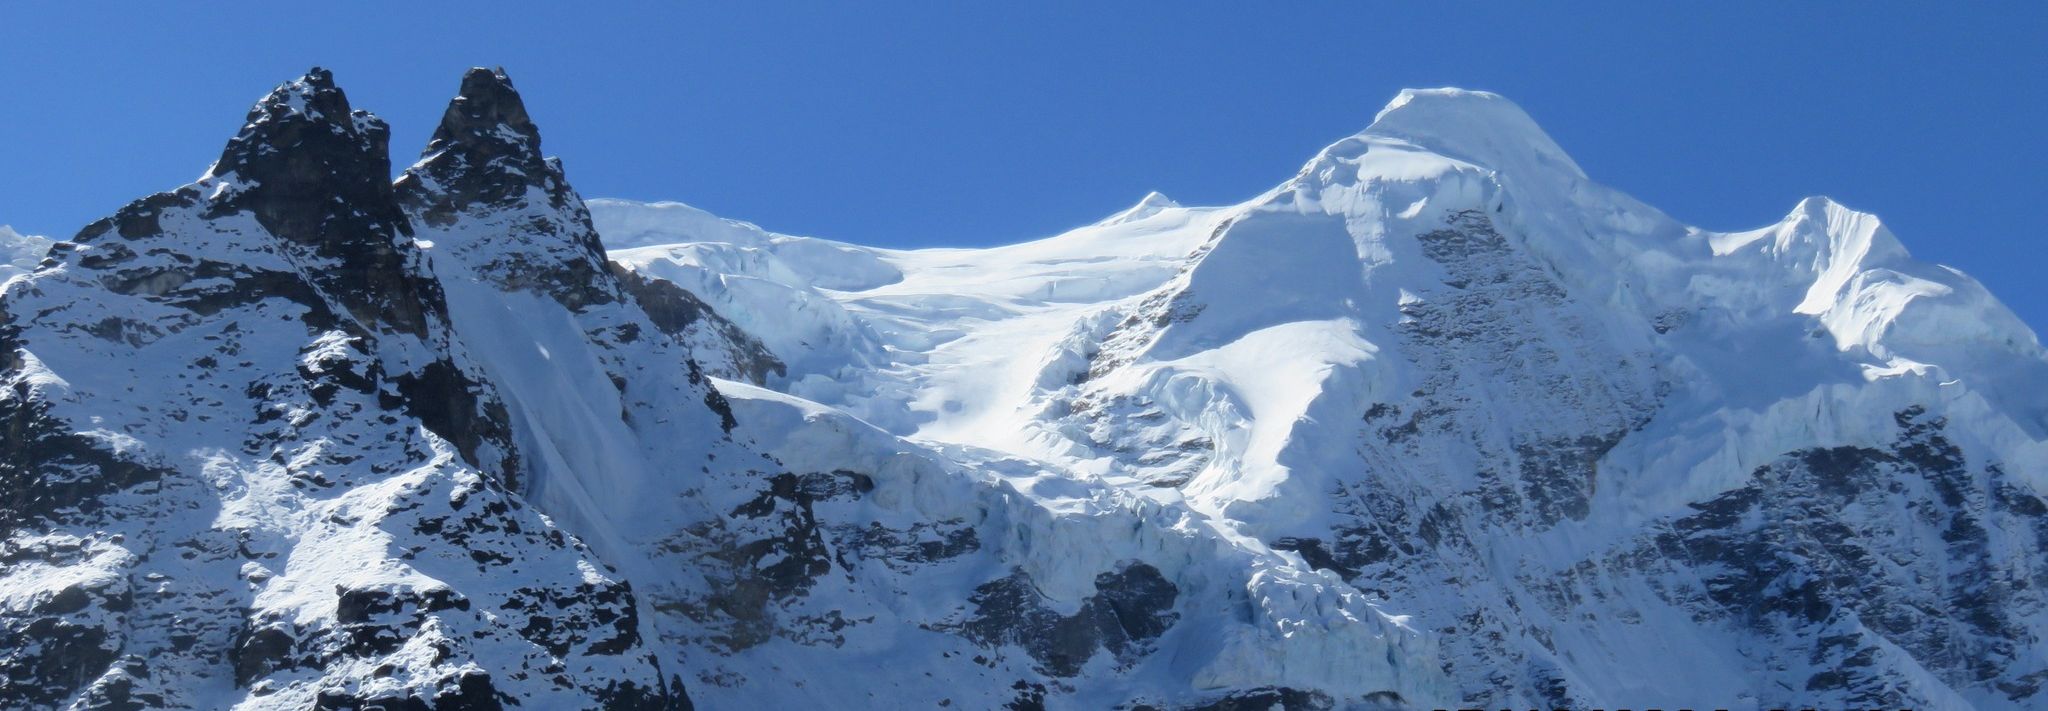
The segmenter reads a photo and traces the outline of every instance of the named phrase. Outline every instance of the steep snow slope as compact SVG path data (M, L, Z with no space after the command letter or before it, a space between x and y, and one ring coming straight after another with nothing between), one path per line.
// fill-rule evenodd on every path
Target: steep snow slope
M1432 703L1587 706L1681 703L2017 708L2037 704L2043 668L2043 402L2048 366L2034 334L1970 278L1912 258L1875 217L1814 197L1772 227L1729 235L1690 228L1591 180L1519 109L1497 95L1448 89L1403 92L1361 133L1331 145L1276 190L1230 208L1181 208L1156 195L1102 222L1042 241L985 250L888 251L772 235L671 204L594 203L597 223L623 265L713 293L742 330L771 335L801 322L804 337L761 337L782 360L815 364L770 386L860 418L951 457L1009 457L1043 472L1023 494L1055 502L1063 491L1104 487L1198 527L1244 555L1281 557L1294 571L1326 570L1429 636L1457 697ZM1239 659L1245 677L1314 687L1334 681L1286 668L1286 655L1267 650ZM832 257L814 260L775 249L789 243ZM1362 691L1322 686L1343 701Z

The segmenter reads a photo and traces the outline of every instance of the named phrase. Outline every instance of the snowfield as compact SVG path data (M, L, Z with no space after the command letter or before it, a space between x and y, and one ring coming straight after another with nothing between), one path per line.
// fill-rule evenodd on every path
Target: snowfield
M1709 609L1664 588L1703 584L1698 571L1589 570L1601 604L1578 592L1512 611L1550 583L1629 551L1715 499L1742 491L1788 453L1846 447L1896 448L1902 411L1934 411L1963 459L1996 468L1995 485L2042 495L2044 358L2034 334L1967 275L1914 260L1877 218L1819 197L1802 201L1777 225L1732 234L1693 229L1591 180L1519 109L1495 94L1447 89L1403 92L1361 133L1333 144L1278 189L1233 207L1183 207L1155 193L1122 213L1048 239L989 249L884 250L771 233L673 203L591 202L614 260L690 286L793 363L831 353L767 384L941 452L988 451L1031 462L1056 480L1021 489L1055 507L1075 487L1107 487L1188 518L1230 547L1325 569L1344 551L1285 552L1305 539L1342 547L1386 572L1342 571L1384 611L1457 636L1459 618L1506 603L1514 642L1444 658L1458 688L1534 683L1499 670L1510 660L1559 681L1557 695L1469 696L1532 703L1818 703L1777 687L1806 688L1830 658L1761 661L1759 650L1815 644L1783 631L1759 640L1740 629L1745 610ZM1896 695L1819 697L2002 707L2001 691L1964 696L1865 624L1846 627L1894 659L1876 664ZM1420 526L1471 491L1483 497L1460 523L1478 560L1404 565L1403 558L1455 556L1425 542ZM1272 649L1230 663L1276 667L1246 675L1331 691L1332 680L1293 677ZM2032 631L2015 641L2008 675L2040 664ZM2037 605L2007 608L2015 626L2038 630ZM1897 524L1884 513L1853 511L1876 535ZM1478 579L1432 579L1404 568L1442 568ZM1522 484L1493 481L1488 470L1523 470Z

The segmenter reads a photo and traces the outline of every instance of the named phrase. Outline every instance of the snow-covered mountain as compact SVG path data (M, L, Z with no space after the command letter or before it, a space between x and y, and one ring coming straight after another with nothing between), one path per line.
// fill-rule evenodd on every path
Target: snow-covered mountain
M1524 113L1500 96L1456 90L1409 91L1275 189L1236 206L1184 207L1156 193L1097 223L1043 240L989 249L888 250L775 233L679 204L580 199L502 71L471 70L421 158L392 181L385 128L317 70L266 95L214 165L195 183L145 198L45 250L4 232L23 274L6 280L0 486L0 708L998 708L1816 707L2027 708L2042 704L2048 575L2048 361L2033 333L1967 275L1914 260L1875 217L1814 197L1772 227L1725 235L1687 227L1590 179Z

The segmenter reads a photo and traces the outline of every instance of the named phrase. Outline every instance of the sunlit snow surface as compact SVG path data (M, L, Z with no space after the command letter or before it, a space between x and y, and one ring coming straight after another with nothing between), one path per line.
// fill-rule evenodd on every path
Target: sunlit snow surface
M47 238L30 235L21 235L7 225L0 225L0 259L5 259L0 264L0 283L15 276L27 273L35 268L52 242Z
M1708 573L1621 566L1629 552L1792 452L1827 447L1892 448L1909 407L1932 408L1964 454L2041 493L2048 364L2032 331L1963 273L1914 260L1876 218L1822 198L1805 199L1777 224L1736 234L1693 229L1591 180L1516 106L1490 93L1429 89L1402 93L1361 133L1331 145L1275 190L1233 207L1183 207L1155 193L1115 216L1044 240L987 249L886 250L776 234L675 203L589 202L615 261L691 288L794 366L765 389L723 382L746 431L780 405L869 423L1031 499L1052 516L1165 519L1239 553L1164 564L1155 546L1111 533L1041 559L1033 578L1052 599L1078 599L1104 561L1130 557L1158 563L1189 590L1202 590L1224 565L1279 566L1306 585L1311 565L1275 541L1340 537L1389 516L1418 518L1449 510L1501 519L1456 521L1468 547L1408 555L1439 561L1364 577L1282 603L1250 581L1263 641L1220 635L1224 649L1179 649L1166 664L1201 685L1285 684L1355 695L1398 686L1410 699L1434 698L1498 672L1521 684L1522 665L1551 670L1595 704L1760 703L1828 668L1825 659L1785 660L1757 650L1789 643L1679 602L1669 590ZM1495 509L1454 492L1489 491L1488 472L1591 453L1569 493L1522 491L1526 506ZM1445 657L1397 661L1328 621L1364 611L1421 621L1405 650ZM1926 704L2012 705L1984 686L1961 692L1908 658L1876 661ZM1497 614L1515 621L1455 634L1506 640L1436 639L1467 614ZM2023 607L2020 628L2044 630L2038 607ZM2000 531L1991 546L2027 546L2020 531Z
M1872 384L1906 402L1926 392L1983 410L2024 450L2043 433L2048 404L2028 395L2048 383L2048 365L2032 332L1972 279L1950 268L1914 261L1876 218L1822 198L1806 199L1775 226L1720 234L1679 225L1653 209L1591 182L1512 105L1489 93L1434 90L1405 92L1369 130L1326 149L1296 180L1251 202L1224 208L1182 208L1155 194L1123 214L1048 239L989 249L885 250L775 234L674 203L589 202L614 259L717 296L727 315L795 359L848 343L865 360L820 362L773 385L914 439L970 445L1051 462L1078 476L1110 475L1116 468L1079 454L1043 405L1063 388L1076 342L1101 338L1102 320L1177 280L1213 297L1199 320L1165 329L1130 368L1114 374L1130 390L1169 393L1160 371L1191 377L1214 399L1173 414L1189 421L1225 401L1242 416L1225 428L1286 432L1342 369L1370 394L1398 386L1401 366L1374 360L1406 290L1442 280L1408 243L1452 212L1475 209L1530 224L1520 242L1584 302L1588 318L1615 322L1606 338L1618 349L1656 348L1665 367L1689 369L1681 393L1715 405L1717 417L1759 418L1837 385ZM1526 217L1491 165L1510 167L1527 192L1566 203ZM1828 441L1857 439L1800 415L1785 426ZM1660 319L1686 324L1651 343L1648 326ZM1767 458L1796 441L1756 443ZM1975 379L1999 383L1990 393L1968 387ZM1707 482L1686 495L1709 493L1719 485Z

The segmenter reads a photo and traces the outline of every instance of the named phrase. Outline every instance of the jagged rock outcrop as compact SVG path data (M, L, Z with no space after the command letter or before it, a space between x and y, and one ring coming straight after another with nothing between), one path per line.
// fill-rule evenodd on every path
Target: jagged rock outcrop
M684 343L703 345L692 349L692 353L703 353L712 356L712 366L719 375L764 385L770 376L781 377L787 375L787 367L759 340L719 314L695 294L667 280L638 273L613 261L609 267L626 292L630 294L662 332Z
M430 240L439 251L472 263L476 275L508 289L543 292L573 310L618 301L619 287L608 278L604 253L582 202L565 180L560 163L541 154L539 131L529 118L521 98L503 72L478 68L468 71L421 158L396 183L396 191L408 215L438 236L451 237L450 226L497 231L499 239Z
M350 105L327 71L316 69L261 100L211 171L194 184L139 200L53 248L50 260L6 289L6 437L0 443L0 478L6 488L6 595L1 605L0 706L89 708L261 706L490 708L544 697L580 706L684 705L683 691L642 641L631 586L519 496L521 461L498 389L452 332L449 306L390 184L385 126Z
M411 227L397 208L389 178L389 126L368 112L354 110L327 70L316 68L299 80L280 87L253 106L243 126L202 180L226 188L206 202L212 217L247 212L283 247L325 262L312 274L315 285L351 319L361 325L425 336L437 297L430 281L423 279L413 254L401 249L400 239L410 236ZM123 237L135 238L159 231L161 215L152 208L168 207L163 200L147 201L113 218Z

